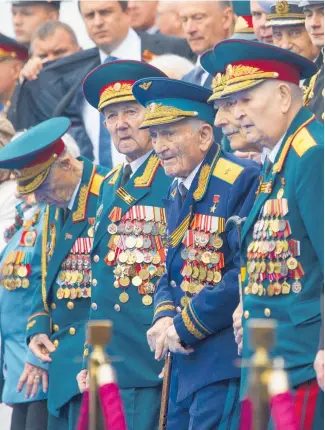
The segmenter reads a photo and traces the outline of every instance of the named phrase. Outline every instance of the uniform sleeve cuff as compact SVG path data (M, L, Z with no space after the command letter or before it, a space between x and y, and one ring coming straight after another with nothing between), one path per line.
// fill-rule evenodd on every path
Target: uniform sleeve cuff
M156 305L154 314L153 323L153 324L159 319L163 317L169 317L174 318L177 313L173 301L169 300L167 301L163 301Z
M48 370L49 365L47 364L49 363L45 363L39 360L30 349L28 349L27 354L25 361L44 370Z
M187 345L192 345L212 334L212 333L208 328L203 325L195 314L193 307L192 307L191 303L185 307L180 314L175 317L173 322L176 330L182 342L183 342Z
M27 329L27 343L29 343L30 338L35 335L40 333L45 334L49 337L51 336L51 320L50 315L44 312L41 313L37 313L32 315L28 318Z

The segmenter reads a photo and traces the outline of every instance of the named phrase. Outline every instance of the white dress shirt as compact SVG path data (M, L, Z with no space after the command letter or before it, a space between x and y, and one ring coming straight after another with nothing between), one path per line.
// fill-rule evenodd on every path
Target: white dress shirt
M82 116L86 131L93 145L94 161L97 165L99 162L99 139L100 131L99 122L100 114L98 110L94 108L85 100L82 109ZM124 60L132 60L141 61L142 56L141 45L141 39L133 29L130 29L126 37L118 47L109 54L112 56ZM111 150L113 167L124 162L124 156L117 151L112 141L112 145ZM103 64L108 55L100 49L99 51L101 64ZM102 118L104 120L103 115Z
M205 71L204 72L201 78L201 86L204 86L204 84L208 78L209 77L209 73ZM201 65L200 62L200 56L197 58L196 65L195 67L199 67L204 70Z
M178 189L181 183L183 183L183 184L187 190L187 191L189 190L196 175L201 166L203 161L190 173L190 174L186 179L182 178L178 178Z
M71 211L73 207L77 194L78 193L81 182L81 180L80 180L77 186L74 191L72 196L68 205L68 209Z
M11 179L0 184L0 252L4 249L6 245L4 238L4 233L6 229L13 225L15 221L16 207L21 201L16 198L17 186L16 181Z

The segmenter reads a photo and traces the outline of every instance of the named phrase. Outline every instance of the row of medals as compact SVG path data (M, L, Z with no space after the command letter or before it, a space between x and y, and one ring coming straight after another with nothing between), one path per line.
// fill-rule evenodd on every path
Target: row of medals
M1 272L3 276L1 281L1 285L8 290L12 291L18 288L23 288L25 289L29 287L30 283L29 279L27 278L28 272L26 265L22 264L15 264L10 261L3 265Z
M247 267L247 271L249 275L249 284L243 289L246 295L252 294L261 296L266 294L269 296L284 294L289 294L291 290L297 294L302 290L302 286L297 275L298 262L290 249L289 244L285 237L284 232L290 221L269 216L270 217L261 217L255 222L253 233L253 242L250 243L247 250L247 256L248 260ZM291 276L292 271L295 271L294 281L291 286L286 279ZM271 281L266 289L260 280L267 278ZM269 261L265 261L268 257ZM280 284L279 280L283 280ZM272 277L277 279L272 280Z
M166 226L160 222L152 222L127 221L124 223L122 222L118 225L113 223L108 226L107 230L112 235L111 239L116 247L120 240L120 236L125 232L125 249L117 256L117 264L114 270L114 274L115 278L114 287L126 289L119 295L119 301L126 304L129 300L129 295L125 290L132 285L138 289L139 294L143 295L142 301L145 306L150 306L153 301L152 295L155 290L155 284L151 281L156 277L160 278L165 273L165 263L161 261L160 255L151 249L154 243L153 236L160 235L163 245L166 243ZM114 250L110 250L107 255L108 262L114 262L116 257Z
M182 259L186 261L186 263L181 272L184 278L180 286L185 295L181 299L182 306L186 306L194 295L198 294L205 286L213 286L217 284L222 280L222 276L219 265L222 253L217 252L223 245L223 239L217 234L212 234L195 231L195 246L186 247L182 249L181 254Z
M91 262L89 254L69 254L67 258L63 261L56 281L59 286L56 295L58 300L67 299L74 300L80 298L86 299L91 297Z

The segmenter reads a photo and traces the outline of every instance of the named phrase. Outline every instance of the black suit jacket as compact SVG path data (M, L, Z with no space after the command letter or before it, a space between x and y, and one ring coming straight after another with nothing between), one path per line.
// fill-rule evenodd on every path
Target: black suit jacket
M69 132L76 140L80 148L81 154L91 160L94 160L93 148L89 137L86 132L82 116L83 96L81 88L85 76L94 68L100 65L100 57L98 48L91 48L60 59L52 62L46 63L37 80L33 81L25 81L22 85L18 85L14 94L11 107L8 113L8 118L13 124L16 130L27 129L47 119L57 116L67 116L72 122L72 126ZM144 32L140 33L142 54L145 50L153 54L159 55L170 53L188 58L195 61L195 57L185 40L158 34L151 35Z

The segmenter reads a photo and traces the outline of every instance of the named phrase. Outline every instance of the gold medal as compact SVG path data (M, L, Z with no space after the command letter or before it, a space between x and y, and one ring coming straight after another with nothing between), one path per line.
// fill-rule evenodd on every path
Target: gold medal
M70 297L70 289L69 288L65 288L64 291L64 298L67 299Z
M277 199L282 199L284 195L284 189L282 188L280 188L277 193Z
M212 282L214 277L214 273L213 270L207 270L207 274L206 278L207 282Z
M138 249L143 247L143 237L141 236L137 237L136 240L135 247L138 248Z
M22 288L26 289L27 288L29 287L30 283L30 282L27 278L23 278L22 281L22 285L21 283Z
M77 297L77 292L76 288L71 288L70 291L70 298L71 300L75 300Z
M161 258L159 254L155 254L153 257L152 262L153 264L157 265L161 262Z
M153 302L153 300L151 296L147 294L143 296L142 301L145 306L150 306Z
M27 276L28 272L27 267L23 265L21 265L18 269L17 273L18 275L19 276L23 278Z
M189 264L187 264L184 269L184 274L186 277L190 277L192 275L193 269L191 265Z
M210 264L211 260L211 252L208 251L203 253L201 259L204 264Z
M259 286L255 281L252 286L252 294L257 295L259 290Z
M262 283L261 282L258 286L258 295L261 296L264 294L264 288Z
M282 283L282 294L289 294L291 289L291 287L289 283L285 281L285 282Z
M197 284L193 282L190 282L188 286L188 292L191 294L195 294L196 290Z
M66 271L65 280L68 284L69 283L71 279L72 274L70 274L72 273L68 271L67 273Z
M136 254L134 252L130 252L128 255L127 260L127 264L132 265L135 263L136 263Z
M286 262L287 265L290 270L292 270L296 269L298 265L298 261L293 257L290 257Z
M187 292L189 291L188 286L189 288L189 282L185 280L183 280L180 286L182 290L182 291Z
M15 286L16 288L20 288L22 285L22 280L20 278L16 278L15 281Z
M196 285L195 293L196 293L198 294L204 287L205 286L201 283L198 283L200 284Z
M218 235L215 239L214 244L215 248L220 249L223 245L223 241Z
M138 287L142 284L142 280L140 276L135 276L132 280L132 284L136 287Z
M192 273L192 278L197 279L199 276L199 269L196 265L195 267L194 265Z
M267 288L267 293L269 297L270 295L270 297L274 295L274 288L273 284L269 284Z
M83 281L83 277L84 278L82 273L80 272L78 272L77 277L77 283L81 284L80 283Z
M59 287L58 291L57 289L57 293L56 295L59 300L63 299L64 295L64 291L62 287Z
M143 280L147 280L149 277L149 273L147 269L141 269L139 273L140 278Z
M251 289L250 285L249 285L245 287L244 290L244 294L247 295L251 294Z
M65 271L61 271L59 274L58 278L60 282L64 282L65 280Z
M124 287L128 287L130 285L130 281L129 277L125 276L124 276L120 278L119 281L120 285Z
M222 280L222 276L220 272L219 271L215 271L214 273L214 277L213 281L216 285L218 283Z
M124 263L126 263L128 259L128 256L126 252L122 252L120 253L118 258L119 262Z
M78 276L78 272L74 272L76 271L72 272L71 277L70 284L75 284L77 282Z
M211 258L210 260L211 264L215 265L219 263L220 261L220 255L216 253L212 253L214 254L211 254Z
M106 257L107 261L111 262L115 260L115 252L112 250L110 250L107 255ZM120 255L123 254L122 252Z
M87 231L89 237L92 238L94 237L94 227L92 226L88 229L88 233Z
M129 299L129 295L125 292L123 292L119 295L119 299L121 303L127 303Z
M163 274L165 273L165 267L163 266L159 266L157 269L157 271L156 276L160 277L164 275Z
M184 307L186 307L190 301L190 298L186 296L183 296L180 301L181 305Z

